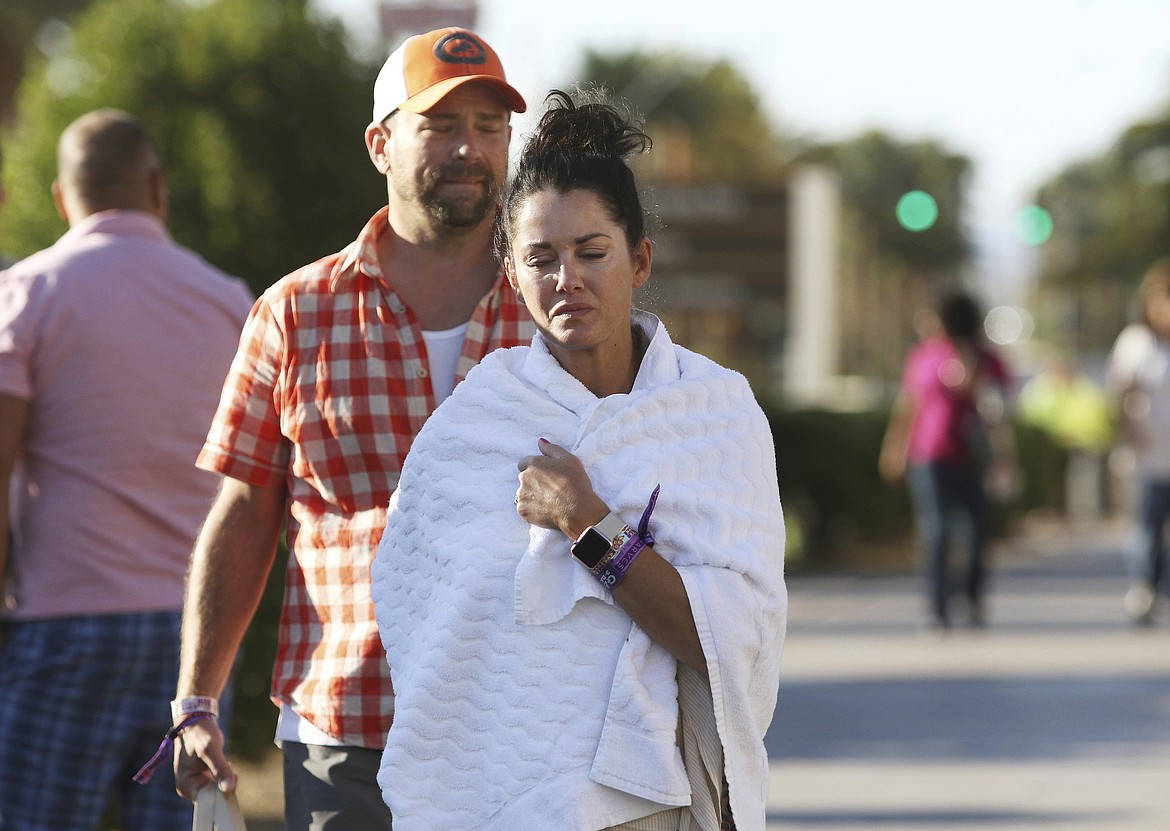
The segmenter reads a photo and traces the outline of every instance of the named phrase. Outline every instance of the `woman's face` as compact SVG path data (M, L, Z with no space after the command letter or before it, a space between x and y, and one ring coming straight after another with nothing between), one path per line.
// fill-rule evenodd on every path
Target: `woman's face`
M600 198L593 191L577 189L562 194L552 190L537 191L520 204L511 233L511 253L504 263L510 283L520 293L532 317L558 360L574 352L592 352L603 358L615 344L629 343L632 291L646 282L650 274L652 254L649 239L642 239L631 252L622 227L614 221Z

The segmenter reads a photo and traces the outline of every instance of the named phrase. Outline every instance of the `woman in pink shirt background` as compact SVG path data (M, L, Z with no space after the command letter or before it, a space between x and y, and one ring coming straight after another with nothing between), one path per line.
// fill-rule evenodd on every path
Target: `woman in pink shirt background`
M982 313L974 298L957 291L942 298L937 311L941 331L925 336L907 355L900 389L882 446L878 469L888 482L907 481L923 551L931 624L942 629L949 626L952 589L950 575L951 551L961 544L968 556L959 588L966 599L972 625L983 625L983 593L986 570L985 556L989 524L989 484L1010 480L1014 473L1005 404L1011 381L1006 365L982 335Z

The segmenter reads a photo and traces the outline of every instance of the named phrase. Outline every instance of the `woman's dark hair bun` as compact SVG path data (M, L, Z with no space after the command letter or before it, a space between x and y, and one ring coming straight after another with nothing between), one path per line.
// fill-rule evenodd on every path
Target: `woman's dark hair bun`
M647 152L653 143L631 114L624 113L608 100L605 90L578 90L575 97L561 90L553 90L546 97L547 108L522 154L522 158L529 155L539 157L584 155L614 157L625 160L636 154Z
M495 250L501 261L509 256L509 243L520 205L534 193L548 189L563 193L576 189L591 191L599 197L613 218L622 227L631 249L645 237L645 220L634 175L626 160L632 155L650 150L651 141L636 118L622 107L612 102L607 91L598 88L587 90L577 89L574 95L555 89L546 97L546 109L519 156L515 174L503 201L503 215L495 233Z

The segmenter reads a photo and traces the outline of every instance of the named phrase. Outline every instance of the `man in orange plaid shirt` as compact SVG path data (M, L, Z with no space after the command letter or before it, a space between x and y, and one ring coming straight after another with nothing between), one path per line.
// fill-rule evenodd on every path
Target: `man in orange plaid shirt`
M390 679L370 600L369 571L403 459L427 416L478 361L495 348L528 343L535 329L492 256L491 237L507 163L511 112L524 112L525 100L506 80L499 58L480 37L463 29L444 29L409 38L386 62L375 84L373 118L364 135L372 162L388 180L388 205L374 216L351 245L278 281L258 300L249 319L198 465L225 475L193 554L183 624L182 664L173 715L178 728L175 759L178 788L189 797L208 783L230 792L236 783L213 712L272 565L282 524L290 551L272 695L280 710L276 737L284 756L286 829L391 829L391 819L375 779L394 706Z

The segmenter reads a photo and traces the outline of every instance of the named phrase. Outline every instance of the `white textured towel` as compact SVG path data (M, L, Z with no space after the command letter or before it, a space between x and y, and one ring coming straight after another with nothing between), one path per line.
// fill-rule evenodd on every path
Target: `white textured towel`
M643 633L569 553L569 541L559 532L530 527L514 512L518 460L537 451L542 436L579 456L603 500L628 523L635 526L655 485L663 486L650 524L656 551L674 564L682 576L706 658L733 813L740 831L763 830L769 766L761 740L775 707L787 605L783 576L784 535L771 433L745 378L675 345L654 316L637 312L635 320L652 337L632 393L598 399L556 363L538 334L532 345L489 354L428 421L410 452L372 570L374 605L396 688L395 712L379 779L399 831L521 828L598 829L690 801L690 790L675 739L678 719L675 659Z

